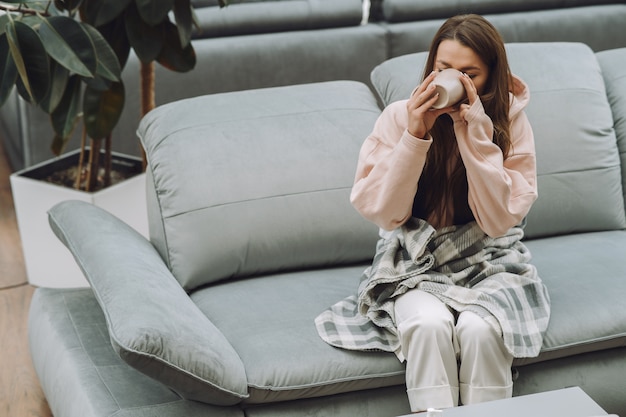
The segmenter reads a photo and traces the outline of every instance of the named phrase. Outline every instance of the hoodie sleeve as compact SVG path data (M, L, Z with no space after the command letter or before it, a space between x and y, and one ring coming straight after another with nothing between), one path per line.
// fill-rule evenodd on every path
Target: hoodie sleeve
M486 115L479 99L470 109L463 121L456 114L454 126L460 153L466 168L469 192L468 197L469 205L477 222L484 232L490 236L495 237L504 235L508 229L520 223L528 213L537 196L536 173L536 162L533 133L529 122L519 103L517 107L512 106L510 126L511 146L508 157L504 159L502 152L493 141L493 125L491 119Z
M405 100L388 105L377 121L372 132L365 141L360 151L354 185L351 194L351 202L361 215L385 230L392 230L404 224L411 217L413 200L417 190L418 181L423 169L432 139L420 139L413 136L407 131L408 119Z

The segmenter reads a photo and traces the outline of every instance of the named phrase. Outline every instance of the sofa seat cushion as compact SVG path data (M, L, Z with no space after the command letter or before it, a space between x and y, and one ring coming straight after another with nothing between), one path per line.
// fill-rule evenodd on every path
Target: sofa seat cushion
M277 32L297 30L305 30L347 26L358 26L363 18L363 10L361 0L242 0L230 1L228 7L220 8L217 0L191 0L196 12L198 27L194 35L196 38L217 37Z
M551 298L552 308L551 317L540 356L534 359L517 360L518 365L576 355L583 353L626 346L626 309L623 308L626 291L626 230L577 234L527 241L526 243L533 256L532 263L537 267L539 275L547 287Z
M355 292L364 265L334 269L315 270L234 281L201 289L192 294L191 298L224 335L238 353L244 365L248 380L250 397L244 403L263 403L321 396L404 383L404 367L393 354L381 352L362 352L337 349L325 344L318 336L313 319L329 306ZM533 255L533 262L550 293L552 304L552 315L540 355L536 358L515 359L514 365L519 366L613 348L626 346L626 310L621 307L626 289L626 265L623 261L626 244L626 231L607 231L538 239L525 242Z
M361 275L366 265L331 269L302 271L229 282L202 289L191 294L191 298L215 325L221 330L238 353L244 365L248 380L250 397L243 402L261 403L292 400L298 398L316 397L359 390L404 384L404 366L393 353L350 351L335 348L327 344L318 336L314 321L316 316L338 301L356 292Z
M223 279L269 273L276 271L349 264L371 259L378 233L377 228L358 214L349 201L359 151L364 139L370 132L380 112L376 99L366 85L351 81L336 81L202 96L160 106L143 118L138 131L148 158L148 212L151 240L181 285L188 290Z
M588 46L578 43L527 43L529 44L507 44L507 52L512 72L522 78L530 87L530 102L526 111L534 132L537 158L538 189L539 197L530 211L525 232L528 238L564 234L626 228L619 153L613 119L601 70L595 55ZM427 53L417 53L391 59L380 65L372 72L373 85L385 104L406 98L420 81Z
M192 299L225 336L241 357L248 379L250 397L245 401L252 403L282 401L399 384L403 383L404 367L393 354L378 352L360 352L337 349L327 345L319 338L313 320L319 313L342 298L354 293L364 265L334 269L304 271L230 282L198 290L191 295ZM623 261L626 244L626 231L606 231L531 240L526 242L533 255L533 263L548 288L552 302L552 315L541 353L537 358L516 359L516 366L576 355L583 353L626 346L626 310L620 308L626 289L626 265Z

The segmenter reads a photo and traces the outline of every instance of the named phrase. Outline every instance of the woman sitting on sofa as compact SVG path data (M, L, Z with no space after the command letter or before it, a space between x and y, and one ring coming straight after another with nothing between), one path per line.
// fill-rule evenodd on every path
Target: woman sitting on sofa
M406 361L406 384L411 410L416 412L504 398L512 396L512 358L538 355L549 316L549 298L533 266L528 264L530 256L520 240L523 235L520 226L537 196L535 155L533 133L524 111L530 97L524 82L510 73L503 41L495 28L478 14L452 17L442 25L432 42L423 80L408 100L392 103L383 112L361 149L351 200L358 212L382 228L377 257L389 247L388 241L399 236L397 231L405 228L403 239L427 240L424 253L434 255L434 265L385 291L375 290L373 268L366 272L367 280L359 296L359 307L365 316L373 311L364 299L368 290L372 299L387 293L394 308L389 313L393 323L387 334L397 337L397 346L390 345L400 359ZM433 82L439 71L454 67L466 93L466 101L440 109L432 108L438 98ZM415 237L407 234L407 228L420 231Z

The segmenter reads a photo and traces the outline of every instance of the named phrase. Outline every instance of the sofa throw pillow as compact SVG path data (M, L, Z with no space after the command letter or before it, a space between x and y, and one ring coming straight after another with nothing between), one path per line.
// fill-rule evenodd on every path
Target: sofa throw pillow
M531 90L531 99L526 111L533 128L536 144L539 197L527 217L526 236L530 238L579 232L619 229L626 227L622 192L620 162L612 116L601 71L595 55L589 47L580 43L523 43L506 45L511 71L525 80ZM372 84L385 105L397 100L406 99L422 78L427 53L423 52L390 59L374 69L371 75Z
M310 268L370 261L374 253L378 229L359 215L349 202L359 150L380 112L376 99L367 86L357 82L332 82L225 93L184 100L157 108L143 119L138 131L148 156L148 211L151 239L180 283L188 290L226 278L248 276L297 268Z

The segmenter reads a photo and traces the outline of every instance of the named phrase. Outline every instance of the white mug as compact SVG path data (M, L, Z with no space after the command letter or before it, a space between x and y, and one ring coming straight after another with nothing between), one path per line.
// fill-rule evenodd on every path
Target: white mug
M464 98L466 94L465 88L460 79L461 72L452 68L448 68L439 72L435 77L433 83L436 88L435 92L439 94L437 101L432 106L433 109L439 109L451 106L456 104Z

